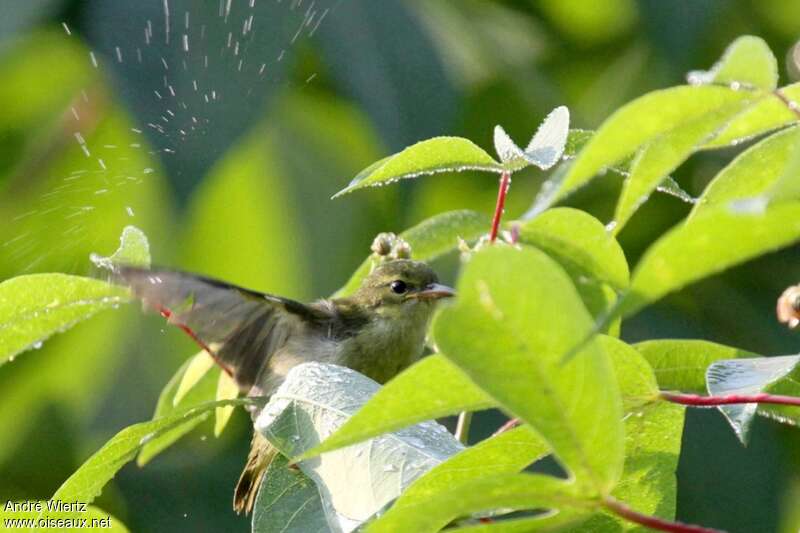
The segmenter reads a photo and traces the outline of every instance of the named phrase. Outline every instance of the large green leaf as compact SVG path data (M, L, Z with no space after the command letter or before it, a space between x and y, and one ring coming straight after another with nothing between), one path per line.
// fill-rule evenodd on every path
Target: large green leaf
M431 261L457 248L459 239L469 241L474 240L489 230L490 219L486 216L469 210L458 210L440 214L426 220L399 235L411 246L413 258L422 261ZM334 295L338 297L346 296L353 293L358 287L365 276L369 273L372 266L372 258L367 258L359 267L344 286Z
M631 346L613 337L603 335L599 337L599 341L612 363L617 380L619 385L625 411L629 412L659 399L659 389L653 370L646 360Z
M606 230L602 223L587 213L573 208L553 208L520 225L519 242L526 244L531 244L546 252L559 262L565 269L578 271L583 275L609 284L617 290L623 290L628 286L629 272L624 253L618 242Z
M673 172L682 163L705 141L711 137L748 104L747 99L723 106L712 112L687 122L680 127L669 131L657 137L644 146L634 160L629 173L625 180L616 208L614 219L614 232L618 234L631 217L669 173Z
M576 486L574 482L537 474L502 474L461 484L426 500L419 501L413 505L393 508L366 529L369 533L384 532L411 531L422 533L438 531L453 520L474 513L498 510L564 509L582 510L589 514L596 505L589 495L581 492L585 487ZM580 518L579 512L569 518L576 520Z
M630 315L667 294L708 276L745 261L788 245L800 238L800 202L788 202L771 206L760 213L734 213L724 206L712 209L669 231L648 249L634 271L629 291L619 300L616 313L622 316Z
M106 483L111 480L124 465L134 458L136 454L146 443L164 433L199 417L207 417L212 410L221 405L242 405L255 403L250 398L220 402L211 402L174 413L159 419L130 426L119 432L91 457L60 486L51 499L65 501L76 501L91 503L101 492Z
M612 495L638 512L672 521L676 518L677 483L676 474L680 453L685 407L664 402L648 404L626 418L626 457L623 475ZM604 512L594 516L581 526L578 530L595 533L616 533L622 531L634 531L645 533L650 530Z
M773 94L761 98L731 121L716 137L707 144L706 148L720 147L738 143L764 133L798 121L798 114L787 105L786 100L800 103L800 82L778 89L783 98Z
M503 171L502 165L494 160L489 154L468 139L456 137L436 137L415 144L398 153L379 161L368 167L356 176L347 187L336 194L334 198L365 187L385 185L404 179L446 172L459 172L469 170L480 170L498 173Z
M627 287L629 280L629 272L624 253L618 243L601 222L585 212L570 208L556 208L550 209L530 220L521 224L519 228L519 243L534 245L547 253L561 265L571 278L587 308L594 317L604 316L615 303L617 291L622 291ZM618 331L618 323L609 327L613 331Z
M404 508L418 505L447 492L458 485L482 478L501 474L516 473L543 457L550 451L538 435L529 426L525 425L489 438L457 454L433 468L409 486L393 504L392 509L396 512Z
M729 45L720 60L708 72L696 71L689 75L690 81L694 83L710 83L728 85L743 85L747 87L770 91L777 87L778 79L778 68L776 59L766 42L758 37L745 35L738 38Z
M556 201L582 186L604 168L615 164L634 153L637 149L663 134L684 127L688 124L729 105L754 99L755 96L743 91L735 91L725 87L709 86L681 86L649 93L622 107L607 119L576 158L553 195L552 201Z
M742 200L757 198L763 195L768 195L782 178L794 178L788 166L800 145L800 127L791 127L766 138L744 151L714 177L696 203L690 215L692 217L719 206ZM765 198L764 206L770 198Z
M23 351L38 347L51 336L65 330L103 310L114 308L129 300L127 289L110 285L103 281L62 274L33 274L10 279L0 284L0 364L7 362Z
M54 334L62 332L105 309L115 308L129 299L127 290L98 280L62 274L35 274L10 279L0 284L0 364L10 360L20 352L41 346L42 342ZM134 226L127 226L120 237L120 246L112 256L105 259L93 253L92 260L103 266L109 266L115 261L147 266L150 262L149 247L146 236Z
M443 310L434 324L434 336L439 349L505 409L530 424L545 439L561 462L577 477L593 484L598 491L611 490L621 472L623 457L622 407L618 388L609 359L597 342L589 342L581 353L566 364L560 363L578 338L585 336L592 330L593 322L566 273L550 258L536 249L496 246L477 252L466 266L458 285L459 297L454 305Z
M702 340L665 339L645 341L633 346L651 365L659 386L663 390L681 391L697 393L703 393L706 389L706 371L709 365L717 360L752 357L756 357L756 354L728 346Z
M458 413L465 410L469 411L490 408L494 403L457 367L442 355L431 355L411 366L386 384L353 416L335 433L305 456L310 456L336 449L420 422Z

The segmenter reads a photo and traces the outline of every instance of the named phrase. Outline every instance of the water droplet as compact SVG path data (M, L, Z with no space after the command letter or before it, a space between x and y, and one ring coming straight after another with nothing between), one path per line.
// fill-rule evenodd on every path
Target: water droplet
M43 344L43 342L42 341L38 341L34 343L33 343L31 347L38 350L38 349L42 348Z

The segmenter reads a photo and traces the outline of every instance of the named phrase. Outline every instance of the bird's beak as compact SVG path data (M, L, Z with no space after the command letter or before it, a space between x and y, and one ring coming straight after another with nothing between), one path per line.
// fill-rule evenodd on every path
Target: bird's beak
M431 283L423 289L415 293L410 294L409 296L420 300L437 300L443 298L453 297L457 294L454 289L445 285L437 283Z

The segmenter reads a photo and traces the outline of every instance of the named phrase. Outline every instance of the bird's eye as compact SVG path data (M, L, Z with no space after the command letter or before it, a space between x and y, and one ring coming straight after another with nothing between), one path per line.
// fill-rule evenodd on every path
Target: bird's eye
M407 285L404 281L400 280L396 280L390 283L390 287L393 292L397 294L404 294L407 290Z

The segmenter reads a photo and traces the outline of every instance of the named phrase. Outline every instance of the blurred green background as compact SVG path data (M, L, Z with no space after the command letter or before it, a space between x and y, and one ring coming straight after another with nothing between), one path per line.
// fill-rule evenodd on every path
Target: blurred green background
M747 33L765 37L782 63L783 83L797 80L789 51L800 36L800 3L777 0L608 0L599 4L575 0L319 0L315 3L233 0L229 14L220 0L170 0L168 40L163 0L32 0L0 3L0 278L33 272L56 271L87 274L89 252L111 253L125 224L136 224L149 235L155 263L195 270L257 289L303 299L331 294L361 261L378 231L399 231L441 211L463 207L491 213L497 188L494 178L476 174L442 175L329 201L362 167L417 140L441 134L463 135L490 149L493 125L500 123L522 144L553 106L569 105L574 127L594 128L619 105L649 90L683 83L688 70L709 67L734 37ZM196 348L177 331L132 306L96 317L0 369L0 500L46 499L78 465L119 429L150 417L163 384ZM750 446L743 449L716 410L688 412L679 473L678 519L737 532L777 532L783 511L800 505L788 495L800 480L800 430L758 420ZM136 530L245 531L248 522L230 511L231 494L249 443L248 418L240 412L219 441L205 424L143 470L129 464L96 502ZM773 303L784 287L800 279L800 253L790 249L750 263L673 295L625 324L622 335L629 341L667 337L704 338L767 355L797 353L800 340L776 324ZM672 197L655 195L620 235L631 265L656 237L686 214L690 206ZM696 156L674 176L694 195L741 147ZM568 201L608 222L621 180L610 174ZM514 180L507 213L517 216L529 206L545 175L530 169ZM495 412L478 416L472 438L487 436L502 420ZM438 266L451 277L455 261L449 257Z

